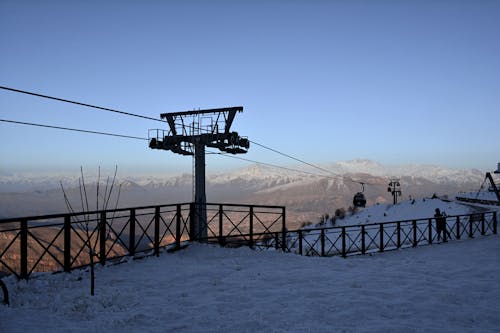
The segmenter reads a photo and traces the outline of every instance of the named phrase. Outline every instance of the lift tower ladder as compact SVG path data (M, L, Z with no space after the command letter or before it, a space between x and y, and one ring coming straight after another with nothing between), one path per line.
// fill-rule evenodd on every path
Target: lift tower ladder
M194 172L194 200L196 208L191 220L191 237L196 240L203 240L207 238L208 233L206 209L205 172L205 147L215 148L222 152L233 154L242 154L247 153L249 146L249 139L240 136L237 132L231 131L231 127L237 113L242 112L243 106L189 111L160 114L161 118L167 121L170 130L150 130L149 147L155 149L169 150L175 153L188 156L194 156L195 161ZM151 136L152 131L157 135Z

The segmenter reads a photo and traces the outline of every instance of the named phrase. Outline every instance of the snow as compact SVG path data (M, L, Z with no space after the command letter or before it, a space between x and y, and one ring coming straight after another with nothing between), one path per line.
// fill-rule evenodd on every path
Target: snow
M285 254L278 251L256 251L246 248L230 249L207 245L193 244L186 249L172 254L163 253L159 258L151 257L115 266L98 267L96 274L96 297L89 296L89 273L84 271L56 274L40 274L27 281L16 281L12 276L5 279L11 295L11 307L0 306L0 332L258 332L497 332L500 327L500 283L500 240L498 236L488 236L367 256L321 258Z
M471 214L477 212L477 209L469 205L458 203L460 202L447 201L436 199L423 198L419 199L403 201L395 205L391 204L383 204L375 205L365 209L361 209L356 213L345 218L345 219L336 221L336 225L342 226L345 225L354 225L372 223L378 223L418 219L433 218L436 208L450 216Z
M498 200L494 191L478 191L476 192L472 192L460 193L456 196L458 197L470 199L486 200L491 201L496 201Z

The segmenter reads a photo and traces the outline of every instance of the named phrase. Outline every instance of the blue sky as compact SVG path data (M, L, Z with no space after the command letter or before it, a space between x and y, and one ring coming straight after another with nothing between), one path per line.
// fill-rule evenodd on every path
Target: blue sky
M16 88L155 117L164 112L243 105L246 110L235 119L233 129L251 139L313 163L322 163L366 157L387 164L425 163L464 168L494 169L500 158L500 1L107 1L4 1L0 2L0 85ZM90 168L115 165L131 171L190 172L191 158L163 151L150 150L145 142L0 123L0 170L78 170L81 165ZM112 114L0 90L0 118L145 137L149 128L157 128L160 123ZM284 165L295 163L253 145L245 158ZM219 156L208 156L207 171L212 172L246 164Z

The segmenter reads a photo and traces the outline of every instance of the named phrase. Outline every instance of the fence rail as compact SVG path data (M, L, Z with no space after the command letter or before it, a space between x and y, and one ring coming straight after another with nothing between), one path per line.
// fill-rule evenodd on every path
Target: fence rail
M182 242L190 240L224 243L233 243L237 240L243 241L252 245L277 231L286 230L285 215L285 208L280 206L239 205L235 204L216 204L210 203L206 205L207 218L204 222L208 232L207 237L201 238L193 234L193 223L199 220L195 218L199 207L194 203L175 204L126 208L110 210L12 218L0 220L0 275L13 274L22 279L27 279L35 272L69 270L90 265L89 253L91 249L100 264L119 261L125 257L140 257L150 255L159 256L161 247L179 248Z

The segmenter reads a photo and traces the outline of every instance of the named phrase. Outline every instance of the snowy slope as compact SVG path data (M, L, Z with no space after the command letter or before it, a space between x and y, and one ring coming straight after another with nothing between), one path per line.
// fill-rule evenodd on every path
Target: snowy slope
M379 255L351 257L347 259L307 257L271 251L267 252L252 251L246 248L226 249L196 244L183 251L116 266L98 268L96 297L89 296L88 272L76 271L70 274L43 274L26 282L17 282L12 278L7 279L12 301L12 307L0 306L0 332L110 332L301 332L499 332L500 272L500 239L497 235L481 238L403 250Z
M403 201L395 205L391 204L383 204L371 206L360 210L352 215L346 216L343 220L338 219L335 224L340 226L347 225L352 225L372 223L378 223L416 219L433 218L436 207L448 215L460 215L471 214L482 210L469 205L451 201L444 201L440 199L419 199Z

